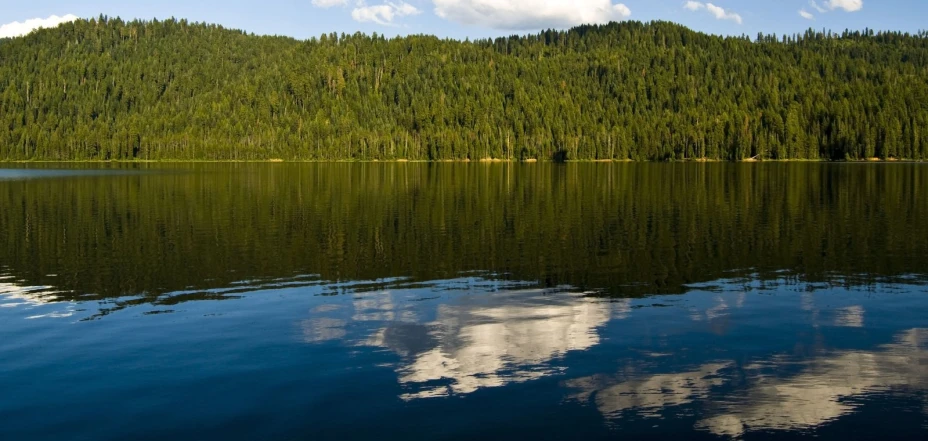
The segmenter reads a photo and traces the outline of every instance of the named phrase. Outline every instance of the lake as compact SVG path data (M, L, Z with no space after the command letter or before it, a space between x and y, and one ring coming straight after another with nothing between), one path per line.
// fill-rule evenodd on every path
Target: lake
M724 163L612 164L494 164L346 163L338 164L2 165L0 178L0 440L406 440L535 439L921 439L928 432L928 166L917 164Z

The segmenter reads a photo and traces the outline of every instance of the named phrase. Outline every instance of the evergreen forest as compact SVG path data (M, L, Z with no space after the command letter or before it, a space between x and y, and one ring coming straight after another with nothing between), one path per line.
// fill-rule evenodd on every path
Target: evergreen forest
M696 32L670 22L622 22L490 39L460 41L423 35L388 38L375 34L325 34L304 41L278 36L258 36L213 25L177 20L127 21L102 15L0 42L0 160L486 160L785 160L928 159L928 32L808 31L801 35L717 36Z

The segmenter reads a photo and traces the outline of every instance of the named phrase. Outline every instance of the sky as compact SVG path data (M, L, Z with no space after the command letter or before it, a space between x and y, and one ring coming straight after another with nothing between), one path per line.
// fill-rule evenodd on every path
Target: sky
M579 24L626 20L664 20L676 22L697 30L715 34L756 36L758 32L782 34L802 33L809 28L841 31L848 29L898 30L912 32L928 29L928 0L551 0L202 0L118 1L114 0L0 0L0 38L21 36L38 27L52 27L63 21L106 15L126 19L185 18L191 21L214 23L259 34L290 36L303 39L331 32L348 33L360 32L387 35L428 34L459 39L478 38L530 33L545 29L565 29Z

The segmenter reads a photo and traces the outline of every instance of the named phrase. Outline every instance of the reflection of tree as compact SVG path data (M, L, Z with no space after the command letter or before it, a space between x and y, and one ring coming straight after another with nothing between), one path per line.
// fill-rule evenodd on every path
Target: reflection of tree
M209 290L224 289L223 295L295 281L305 283L409 277L411 283L457 277L461 272L476 271L545 286L567 285L622 296L685 292L687 284L757 274L761 278L782 277L773 270L792 270L804 279L848 283L869 282L875 278L928 273L928 226L928 207L911 192L923 179L920 169L901 164L893 167L845 167L810 164L572 164L566 165L456 164L204 164L176 166L181 171L128 175L5 181L0 184L0 272L14 277L20 286L52 286L63 299L106 300L132 295L124 305L176 302L210 297Z
M787 377L770 376L765 370L789 361L777 359L747 367L748 389L721 396L713 387L731 384L736 374L731 367L733 363L711 363L689 372L656 375L622 374L616 377L594 376L567 381L566 385L577 390L572 396L585 402L593 397L599 410L608 417L620 417L622 412L632 411L645 415L655 415L669 407L711 400L714 406L708 410L709 415L697 423L697 427L721 435L736 435L755 430L796 430L816 427L853 412L857 405L848 398L889 391L895 388L923 391L928 387L928 329L912 329L899 334L893 343L881 346L872 351L839 351L810 361L798 375Z

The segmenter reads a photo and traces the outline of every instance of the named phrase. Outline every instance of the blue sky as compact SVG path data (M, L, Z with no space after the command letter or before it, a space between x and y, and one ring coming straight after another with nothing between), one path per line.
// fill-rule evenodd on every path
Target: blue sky
M530 32L546 28L566 28L580 23L627 19L646 21L658 19L677 22L697 30L718 34L797 33L809 28L838 30L863 28L900 30L914 32L928 28L928 0L531 0L269 0L255 1L233 0L85 1L63 0L33 0L29 2L5 0L0 12L0 37L19 35L37 26L58 23L63 16L91 17L103 14L125 18L165 18L174 17L220 24L260 34L276 34L304 38L331 32L375 32L392 36L423 33L455 38L496 36Z

